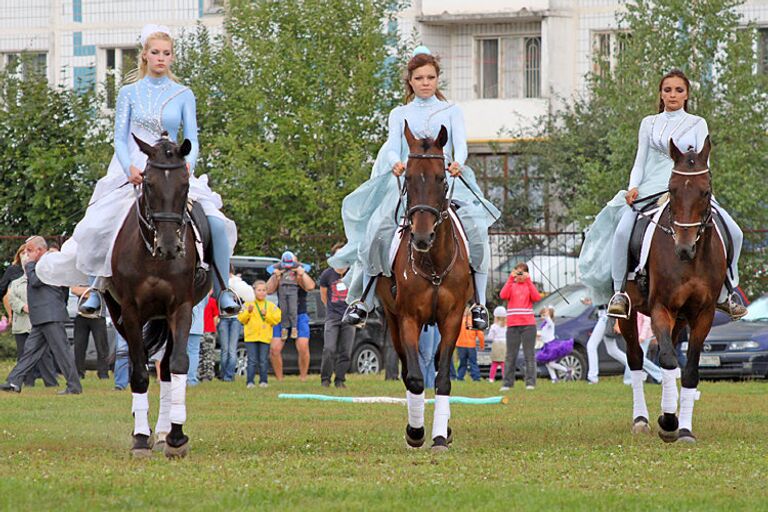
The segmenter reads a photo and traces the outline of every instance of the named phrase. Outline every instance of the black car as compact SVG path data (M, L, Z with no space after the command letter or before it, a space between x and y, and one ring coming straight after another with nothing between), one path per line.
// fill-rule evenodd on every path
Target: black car
M376 311L370 315L365 328L357 330L352 350L350 372L367 374L379 372L383 367L383 358L385 338L384 317ZM309 341L310 359L309 372L320 373L324 335L325 308L320 297L319 288L308 292L307 308L310 319L310 337ZM250 285L257 279L268 280L267 267L280 261L276 258L234 256L231 261L236 274ZM293 339L288 339L282 350L283 368L284 374L298 374L298 353ZM245 345L241 338L238 348L236 374L245 375L247 360ZM277 296L270 296L268 300L277 303Z

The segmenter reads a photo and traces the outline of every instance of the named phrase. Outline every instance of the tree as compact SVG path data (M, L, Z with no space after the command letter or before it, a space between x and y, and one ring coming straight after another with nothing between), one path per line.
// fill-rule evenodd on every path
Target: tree
M768 153L768 97L765 93L768 85L768 76L756 74L757 56L753 50L757 35L754 25L745 25L735 9L742 0L667 0L663 2L637 0L625 5L626 9L618 13L618 30L613 54L618 56L613 63L598 52L595 63L599 71L588 75L586 94L552 118L542 120L540 130L548 138L532 146L543 168L553 173L548 178L560 184L558 195L569 206L567 218L586 227L591 219L618 190L626 189L637 146L637 131L643 117L658 111L658 80L671 68L680 68L691 78L692 88L688 110L707 119L714 147L711 158L714 191L717 198L743 228L762 228L768 225L768 181L765 176ZM745 253L742 266L743 279L748 285L762 263Z
M37 233L47 235L70 233L89 197L95 180L103 174L109 161L110 145L107 137L108 131L100 118L99 103L93 93L81 95L66 89L49 87L44 77L36 74L31 67L21 62L19 67L12 66L0 72L0 224L4 233L13 235Z
M385 137L387 112L398 103L401 93L398 61L391 56L398 52L396 34L385 32L386 24L399 9L398 3L385 0L268 0L256 2L241 0L231 1L225 23L225 35L215 37L202 28L187 36L180 44L177 70L197 96L202 155L197 173L208 172L215 189L226 198L225 211L238 223L240 235L239 252L276 254L286 246L323 252L332 241L344 239L340 211L342 198L367 178L374 157Z

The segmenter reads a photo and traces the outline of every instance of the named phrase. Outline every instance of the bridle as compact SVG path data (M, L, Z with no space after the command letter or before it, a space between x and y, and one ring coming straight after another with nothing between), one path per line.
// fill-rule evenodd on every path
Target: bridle
M449 217L449 210L455 185L455 178L453 181L450 190L446 181L445 186L445 198L441 210L430 205L424 204L418 204L408 207L410 200L406 197L407 189L406 185L400 186L400 178L398 175L398 186L400 190L400 204L405 196L407 210L406 210L403 227L408 228L412 228L412 217L417 213L424 212L432 214L435 218L433 226L433 232L444 221ZM444 154L420 153L409 153L408 159L434 159L445 160ZM416 250L420 252L427 252L429 248L425 251Z
M158 235L156 223L163 222L172 222L178 224L176 232L178 242L181 249L180 254L181 258L185 256L187 226L191 221L185 202L181 213L160 211L155 213L149 206L150 188L142 181L141 188L141 194L139 194L138 187L134 186L136 211L139 224L139 231L145 246L152 257L156 257L158 245ZM148 160L145 169L141 174L144 178L149 167L164 170L174 170L186 167L186 161L175 163L165 163ZM142 226L152 235L153 243L149 242ZM140 197L143 197L143 212L140 206Z
M442 222L450 217L449 211L453 195L456 180L454 179L449 189L447 182L445 183L443 204L440 209L424 204L419 204L408 207L411 198L407 197L407 182L402 186L398 175L398 184L400 196L396 212L396 216L404 197L407 209L400 230L410 229L412 234L412 218L415 213L424 212L431 214L436 218L432 228L434 232ZM434 268L428 273L421 269L413 257L413 251L425 253L431 266L431 259L429 255L432 245L431 241L427 250L419 250L414 247L412 237L408 243L408 259L413 273L428 281L436 288L440 286L443 280L455 266L459 251L455 229L452 226L451 231L453 238L453 251L450 263L439 273L435 272ZM409 159L434 159L445 160L445 156L441 154L421 153L409 153ZM437 293L435 293L435 302L437 299Z
M671 173L683 176L696 176L705 174L709 174L709 190L707 193L707 207L699 222L687 223L678 222L673 218L671 206L668 209L668 215L670 226L670 233L675 243L677 243L677 233L675 228L681 228L686 231L691 228L697 228L696 238L693 243L694 247L701 237L706 227L712 226L712 214L711 199L712 195L711 188L711 175L709 167L702 170L693 172L684 172L673 169Z

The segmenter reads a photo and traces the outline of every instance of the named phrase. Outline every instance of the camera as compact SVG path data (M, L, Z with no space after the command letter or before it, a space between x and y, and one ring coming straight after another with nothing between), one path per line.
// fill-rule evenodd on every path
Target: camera
M521 276L525 273L522 271L520 271L518 270L514 272L514 275L517 276Z

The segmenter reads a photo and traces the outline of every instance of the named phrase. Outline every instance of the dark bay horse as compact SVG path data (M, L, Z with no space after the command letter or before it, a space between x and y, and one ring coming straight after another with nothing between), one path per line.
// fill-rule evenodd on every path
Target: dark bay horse
M681 152L670 139L670 156L675 163L669 183L669 203L667 212L661 215L658 226L653 236L648 260L649 290L647 301L635 282L628 283L627 291L634 305L630 318L619 320L622 333L627 342L627 359L631 370L642 370L643 353L638 342L636 315L638 311L651 317L652 328L660 348L660 364L663 372L662 393L662 414L658 419L660 437L667 442L696 442L691 427L694 402L698 394L696 388L699 382L698 365L704 341L712 325L717 299L726 278L726 259L723 244L713 228L712 188L708 160L711 147L708 136L700 153L693 151ZM634 408L632 432L649 432L647 410L641 383L633 383ZM678 361L675 346L681 332L687 326L691 326L686 365L682 372L680 399L680 421L677 416L678 394L676 378L679 374Z
M195 237L187 211L187 199L189 188L189 174L184 157L190 152L191 144L187 139L179 146L164 135L153 147L134 136L140 150L148 156L140 194L122 226L115 241L111 263L113 274L105 299L117 329L128 342L132 371L130 384L133 395L133 412L135 421L132 452L134 456L149 456L153 444L147 418L148 403L147 399L148 381L147 365L148 353L167 340L165 352L160 365L161 377L160 420L166 422L168 430L164 448L167 457L183 457L188 453L189 440L181 428L186 418L185 395L186 377L188 370L187 342L192 320L192 309L211 289L210 275L196 273Z
M448 423L450 412L448 400L451 389L449 366L460 330L464 310L474 291L468 255L458 229L449 213L450 203L443 150L448 138L446 127L442 127L436 140L414 138L406 123L404 133L410 152L405 173L405 183L401 198L407 194L406 209L402 236L393 265L392 277L380 277L376 286L377 294L383 303L394 346L402 363L402 375L407 391L409 421L406 430L406 441L410 447L421 447L425 441L424 418L424 383L418 356L419 335L425 324L436 322L442 338L435 358L437 371L435 413L432 437L434 450L445 450L453 439Z

